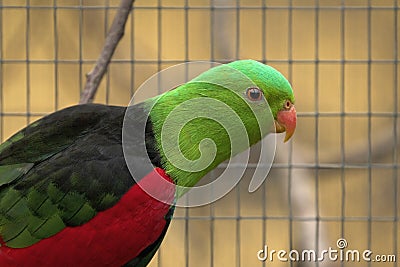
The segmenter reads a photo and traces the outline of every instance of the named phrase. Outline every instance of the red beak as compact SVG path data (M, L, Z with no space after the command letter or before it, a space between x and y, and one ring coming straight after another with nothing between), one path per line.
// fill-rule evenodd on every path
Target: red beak
M279 133L286 132L286 136L285 137L284 142L287 142L295 132L296 124L297 119L296 112L294 105L292 105L288 110L284 109L282 110L277 113L277 120L275 120L275 125L276 133Z

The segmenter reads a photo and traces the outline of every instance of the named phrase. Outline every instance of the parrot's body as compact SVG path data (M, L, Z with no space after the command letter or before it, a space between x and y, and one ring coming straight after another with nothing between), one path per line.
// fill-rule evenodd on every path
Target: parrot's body
M206 170L195 172L184 171L175 167L161 147L161 129L170 109L194 97L211 97L228 101L234 98L215 84L188 83L164 94L127 108L90 104L71 107L54 113L30 125L0 145L0 266L124 266L146 266L158 248L167 230L174 211L174 202L179 195L173 187L166 187L159 183L159 177L175 185L192 187L208 172L235 153L221 152ZM293 133L296 121L293 92L287 80L278 72L272 68L251 60L243 60L227 65L250 78L257 87L243 88L244 97L250 106L254 103L261 107L259 96L267 100L275 120L276 132L287 132L287 140ZM191 158L197 158L199 142L205 138L211 138L218 133L217 149L227 142L216 127L203 120L201 124L192 123L187 129L183 129L182 153ZM139 125L145 125L145 145L148 153L134 155L130 160L134 161L137 171L133 180L125 160L121 131L127 111L134 119L130 126L130 150L141 145L141 131ZM254 126L252 120L244 118L250 146L259 141L265 134ZM163 200L153 198L142 189L142 184L153 188ZM152 169L141 170L140 165L147 160L151 161ZM214 68L202 76L215 75L219 68ZM193 129L201 129L207 124L207 131L193 133ZM185 135L190 142L185 143Z

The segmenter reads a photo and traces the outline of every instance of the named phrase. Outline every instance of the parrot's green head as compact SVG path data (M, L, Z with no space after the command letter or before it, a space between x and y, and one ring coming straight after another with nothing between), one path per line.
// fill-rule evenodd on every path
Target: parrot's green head
M262 91L263 97L267 100L275 122L275 128L277 133L286 132L285 142L289 140L294 133L297 119L296 112L294 105L295 99L291 85L285 77L278 71L272 67L253 60L241 60L233 62L228 65L244 74L252 80Z
M293 135L296 125L296 112L294 106L294 96L290 84L282 74L273 68L253 60L240 60L231 63L217 66L201 74L187 83L148 101L150 110L150 119L163 166L169 175L181 186L192 186L202 177L223 161L243 151L260 140L270 132L286 132L285 142Z

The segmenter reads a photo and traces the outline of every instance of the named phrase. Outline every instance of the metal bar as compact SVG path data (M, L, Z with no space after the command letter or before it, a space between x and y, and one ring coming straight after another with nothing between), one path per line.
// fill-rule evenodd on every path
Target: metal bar
M130 63L130 97L132 98L134 94L135 90L134 86L135 74L135 62L136 64L135 57L135 37L134 39L135 33L135 25L134 21L135 15L134 10L131 10L132 14L130 18L131 22L130 42L130 59L132 63L131 65Z
M322 59L317 61L310 59L293 59L289 61L284 59L268 59L269 64L281 63L300 64L366 64L370 63L391 64L395 64L400 62L400 60L396 59L391 60L387 59L363 60L364 59L355 60L334 60L330 59L328 60ZM40 59L0 59L3 64L11 63L15 64L22 63L38 64L49 63L63 63L76 64L78 60L70 59L60 59L56 60ZM109 62L114 63L123 63L130 64L134 63L147 64L156 64L159 62L156 60L145 60L117 59L113 59ZM175 64L185 63L185 60L163 59L162 63ZM227 63L237 60L234 58L230 59L218 59L217 61L220 63ZM96 63L96 60L88 59L82 59L81 62L87 64L91 64ZM255 60L265 63L266 60L261 58L253 58Z
M349 117L362 118L367 116L371 116L373 118L397 118L400 114L400 112L391 113L387 112L377 112L373 113L363 112L340 113L332 112L321 112L317 113L313 112L298 112L296 117L315 117L318 113L318 117ZM0 113L1 115L10 116L25 116L26 114L27 113L15 112L2 112ZM35 112L31 112L32 117L33 116L41 116L48 115L48 113Z
M4 55L3 48L3 37L4 39L3 32L3 2L4 1L0 0L0 141L1 143L4 139L4 114L3 116L4 110L4 104L3 87L4 89L3 82L3 74L4 68L2 60Z
M157 68L157 72L160 72L161 70L162 47L162 1L158 0L157 11L157 62L156 60ZM157 256L157 262L159 267L162 266L162 248L158 251ZM157 91L160 95L161 91L161 81L160 76L157 76ZM188 242L188 232L186 231L187 225L186 220L185 223L185 244ZM185 245L185 255L187 252L188 254L188 252ZM187 267L187 262L186 265Z
M79 19L79 73L78 78L79 76L79 90L78 95L80 96L83 89L84 84L83 83L83 63L84 65L83 56L83 17L84 19L83 12L83 0L80 0ZM93 63L96 63L96 60L94 60ZM76 63L74 60L73 63L74 61L76 65Z
M190 245L189 232L189 220L191 220L189 213L189 207L185 207L185 218L186 216L185 225L185 260L187 264L187 266L190 266ZM185 50L184 61L188 61L189 54L189 41L188 37L189 33L188 26L188 18L189 20L188 13L188 8L187 10L188 4L188 0L185 0L185 11L184 16L185 22L184 26ZM186 64L185 69L185 81L188 81L188 67Z
M105 76L105 92L106 90L105 100L106 104L109 104L110 94L110 74L113 64L110 63L107 68L107 70ZM109 18L110 2L109 0L105 0L104 17L104 38L106 38L108 33L108 24Z
M292 162L293 152L292 141L289 145L288 162L288 194L289 216L289 248L291 251L294 247L293 224L293 216L292 191L292 181L293 177L292 174L293 166ZM293 0L289 0L288 14L288 64L289 62L288 77L289 81L292 81L293 73L293 66L292 62L293 58L293 49L292 45L293 43L292 39L293 33ZM294 264L291 260L290 267L294 267Z
M316 116L315 119L315 160L316 164L319 164L319 85L318 87L319 79L319 65L320 64L316 63L314 67L315 74L314 85L314 104ZM320 217L319 206L319 169L315 169L314 173L315 179L315 210L316 218L315 241L315 247L316 251L319 251L319 233L321 227L319 217ZM319 1L315 0L315 19L314 23L315 23L314 35L315 41L314 43L315 47L315 58L316 62L320 61L319 60ZM319 264L317 261L314 266L318 266Z
M398 140L398 134L397 130L398 124L398 90L399 86L398 77L398 64L395 63L393 66L393 75L394 79L393 84L394 114L396 114L393 119L393 134L394 138L393 159L393 164L397 166L398 158L397 154ZM397 239L398 232L399 214L398 205L399 201L398 182L398 166L393 167L393 179L394 197L394 201L393 212L395 219L393 225L393 253L398 253L398 237ZM399 54L398 51L398 1L394 0L394 7L395 5L394 14L394 55L394 59L398 59ZM399 265L396 260L393 264L394 267Z
M333 216L326 216L318 218L314 216L265 216L266 217L260 216L247 216L241 218L242 221L263 220L291 220L294 222L314 222L318 219L322 222L341 222L343 218L340 215L339 217ZM351 217L346 217L344 221L347 222L366 222L370 221L379 222L396 222L398 219L393 216L375 216L371 217L367 216L353 216ZM217 216L213 219L218 220L225 220L236 221L238 217L234 216ZM209 221L211 217L207 216L191 216L189 220ZM186 220L184 216L174 216L174 220Z
M210 46L210 60L213 64L215 61L214 42L215 42L214 38L215 30L214 32L215 24L214 20L215 12L213 0L209 0L210 6L210 41L211 45ZM214 236L215 228L215 214L214 203L210 203L210 213L211 217L210 228L211 233L210 231L211 248L210 248L212 253L211 256L210 262L210 266L214 267L214 257L213 253L215 250L213 243L214 245L215 234ZM214 171L209 174L213 177L215 175Z
M265 8L267 3L265 2L268 0L262 0L261 26L262 36L262 59L265 63L267 61L266 40L267 42L266 27L267 29L266 20L266 10ZM266 210L266 198L267 200L266 191L266 183L264 183L261 188L262 192L261 191L262 197L262 227L261 232L262 238L262 242L259 247L263 247L267 242L266 238L267 230L267 225L266 227L267 220L263 218L267 217ZM266 263L264 260L262 263L262 267L266 267Z
M345 238L345 211L346 195L345 172L345 164L346 160L345 149L345 116L340 116L340 158L341 162L340 173L341 199L341 209L340 232L340 238ZM341 26L340 31L340 46L341 60L345 61L346 54L345 39L345 9L343 8L340 13ZM341 64L340 71L341 72L340 77L341 77L340 84L340 113L345 115L345 79L346 77L345 64ZM345 4L345 0L340 1L343 7ZM340 266L344 266L344 262L340 262Z
M313 6L289 6L269 6L261 7L262 8L268 10L288 10L289 8L295 10L312 10L316 8ZM172 10L182 9L182 6L133 6L132 9L143 10L155 10L159 9ZM392 7L388 6L371 6L371 9L376 10L397 10L400 8L397 6ZM108 7L104 5L92 6L89 5L84 7L85 9L90 10L102 10ZM339 4L338 6L321 6L320 9L327 10L339 10L345 8ZM369 8L366 6L346 6L345 9L352 10L366 10ZM51 9L54 7L50 5L39 5L35 6L30 6L31 9ZM81 9L83 5L69 6L65 6L59 5L58 9ZM11 5L7 5L2 7L5 9L25 9L25 6ZM235 10L238 7L234 6L214 6L215 9ZM210 7L204 6L189 6L188 9L201 10L209 10ZM240 9L243 10L258 10L261 8L256 6L241 6ZM118 5L109 6L109 9L118 9Z
M368 143L368 193L367 191L368 197L368 218L369 218L368 222L367 231L368 231L367 238L367 245L369 250L371 250L372 240L372 220L371 222L372 214L372 171L371 167L372 161L372 137L371 139L372 131L372 123L370 113L371 115L371 104L372 98L371 100L372 77L372 66L370 61L372 57L371 52L372 54L372 33L371 22L372 18L371 13L371 0L368 0L367 18L367 22L368 56L367 78L367 105L368 113L367 117L368 123L368 133L367 137ZM368 262L368 266L371 266L372 262Z
M26 124L29 124L31 115L30 112L31 108L30 107L30 88L31 90L30 81L30 65L29 61L30 55L30 49L29 45L30 39L30 0L27 0L26 5L27 3L27 8L26 12L27 16L26 21L26 31L25 35L26 41L25 47L26 55L26 102Z
M57 0L53 0L54 7L53 11L53 15L54 39L54 86L54 109L58 111L59 101L59 94L58 79L59 81L58 72L58 62L57 64L59 51L58 50L58 39L59 41L57 26L58 28L57 17Z
M235 187L237 197L236 198L236 209L237 214L236 223L236 266L239 267L241 266L241 212L241 200L240 191L241 183L240 183ZM240 41L240 8L239 10L240 4L240 0L236 0L236 35L235 40L236 46L235 55L235 59L236 61L239 57Z

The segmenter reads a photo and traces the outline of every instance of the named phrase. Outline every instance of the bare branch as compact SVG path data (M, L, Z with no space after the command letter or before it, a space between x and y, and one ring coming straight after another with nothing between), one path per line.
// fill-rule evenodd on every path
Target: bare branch
M103 49L95 65L91 71L86 75L86 82L85 87L81 95L80 104L88 103L92 102L97 90L100 83L106 71L112 56L119 42L124 34L125 25L131 9L134 0L121 0L120 6L107 35Z

